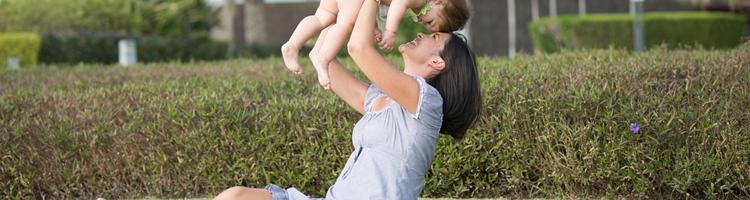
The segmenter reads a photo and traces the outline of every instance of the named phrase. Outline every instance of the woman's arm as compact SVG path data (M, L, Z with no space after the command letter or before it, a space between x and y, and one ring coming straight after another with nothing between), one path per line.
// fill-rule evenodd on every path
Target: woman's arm
M352 33L348 47L349 54L358 66L371 81L380 88L383 92L410 112L415 113L418 105L419 91L418 83L410 76L397 70L394 66L386 61L374 47L374 39L372 35L375 25L375 20L377 9L377 3L373 0L365 0L360 11Z
M364 99L367 91L368 85L362 82L355 77L335 58L329 63L328 72L331 90L341 99L361 114L364 114ZM325 42L323 38L325 38L330 28L330 27L322 30L313 48L310 53L310 57L315 57L320 53L321 45Z
M368 87L366 84L359 80L352 74L335 58L328 66L328 71L330 79L331 87L332 91L349 105L360 113L364 115L364 100Z

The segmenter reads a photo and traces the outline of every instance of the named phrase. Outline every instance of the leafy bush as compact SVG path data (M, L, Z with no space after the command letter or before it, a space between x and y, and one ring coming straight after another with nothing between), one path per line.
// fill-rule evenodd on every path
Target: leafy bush
M106 63L115 63L118 59L118 41L125 38L133 38L121 34L105 33L61 33L56 34L47 34L43 36L40 58L41 62L46 63L77 63L81 62ZM177 60L213 60L226 58L226 54L227 44L223 42L215 42L207 39L193 38L173 38L146 36L135 37L137 44L137 58L139 62L147 62Z
M696 45L711 48L733 48L742 43L743 36L746 32L746 21L745 17L729 13L709 12L654 12L644 14L646 46L651 47L666 44L669 48L673 48L685 45ZM548 52L553 52L563 48L606 48L611 47L633 49L632 17L628 14L594 14L581 17L576 15L561 16L556 19L548 18L543 18L538 21L529 23L529 31L535 48Z
M35 65L37 62L37 56L39 52L40 42L39 35L35 33L0 33L0 67L5 68L7 64L7 58L14 57L20 59L22 66Z
M64 30L103 31L118 32L141 35L152 35L166 37L183 37L208 38L210 30L218 21L216 11L209 7L204 0L151 0L147 1L139 0L0 0L0 31L33 31L41 33L51 33Z
M296 187L309 194L321 196L335 180L351 150L351 130L360 116L329 92L320 90L313 69L302 76L291 76L279 58L259 60L239 60L211 63L167 63L129 68L87 66L20 70L12 74L0 74L0 181L0 196L12 199L60 199L125 198L146 196L175 197L208 196L234 185L261 187L269 183ZM442 136L422 195L428 197L623 197L632 199L659 198L673 199L748 198L750 193L750 80L750 48L750 44L729 51L670 51L658 47L646 53L632 55L624 51L583 51L513 59L479 58L484 105L482 118L461 142ZM641 126L638 133L629 132L631 122ZM342 62L352 68L351 59Z

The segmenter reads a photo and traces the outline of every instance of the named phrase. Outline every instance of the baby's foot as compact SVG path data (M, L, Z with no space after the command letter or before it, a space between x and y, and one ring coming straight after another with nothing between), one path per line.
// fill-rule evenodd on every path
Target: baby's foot
M284 62L287 68L295 74L298 75L302 73L302 70L299 64L298 59L299 48L295 47L294 45L289 43L285 43L281 48L281 50Z
M328 62L324 61L322 60L324 59L313 59L313 65L317 73L318 77L319 84L325 89L328 90L330 89L330 83L328 71Z

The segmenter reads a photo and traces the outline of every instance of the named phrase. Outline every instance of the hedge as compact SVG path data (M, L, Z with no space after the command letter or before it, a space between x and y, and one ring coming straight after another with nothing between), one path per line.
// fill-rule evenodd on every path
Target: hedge
M38 34L34 33L0 33L0 67L4 69L7 67L7 61L10 57L14 57L21 60L20 61L21 66L25 66L34 65L37 63L37 56L39 52L40 44L40 38Z
M360 116L330 92L321 90L311 66L305 62L306 75L294 76L286 70L280 57L260 60L235 60L218 62L164 63L129 68L88 66L28 69L0 76L0 196L12 199L120 199L144 197L207 197L235 185L262 187L269 183L298 188L308 194L319 196L334 182L351 150L351 131ZM651 49L648 53L630 54L624 50L581 51L512 59L479 57L484 110L480 119L461 142L442 135L422 193L424 197L484 198L489 197L534 197L656 199L750 199L750 83L750 43L738 49L723 51ZM636 134L630 131L631 122L641 127ZM344 65L353 66L351 59L343 59Z
M108 33L59 33L55 34L47 34L43 35L42 46L39 60L43 63L116 63L118 60L118 41L125 38L135 39L137 48L137 58L139 62L148 62L178 60L214 60L226 58L227 43L221 42L217 42L206 39L194 38L172 38L149 36L128 36L120 34Z
M651 12L644 15L646 46L650 47L665 44L670 48L675 48L683 46L698 46L723 49L736 47L742 43L743 36L746 32L746 17L729 13L713 12ZM628 14L594 14L584 16L572 15L560 16L556 19L550 18L543 18L528 25L534 48L547 52L557 51L561 48L575 49L580 48L606 48L611 47L633 49L632 17Z

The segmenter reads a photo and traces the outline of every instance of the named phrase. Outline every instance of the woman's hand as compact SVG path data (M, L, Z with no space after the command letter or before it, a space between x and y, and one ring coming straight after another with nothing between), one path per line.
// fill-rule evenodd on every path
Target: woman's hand
M357 65L373 84L377 85L384 93L410 112L415 112L419 99L419 84L410 76L400 71L381 55L374 46L376 43L372 35L375 30L375 18L377 11L377 2L370 0L365 0L358 14L359 14L355 24L347 47L350 55Z

